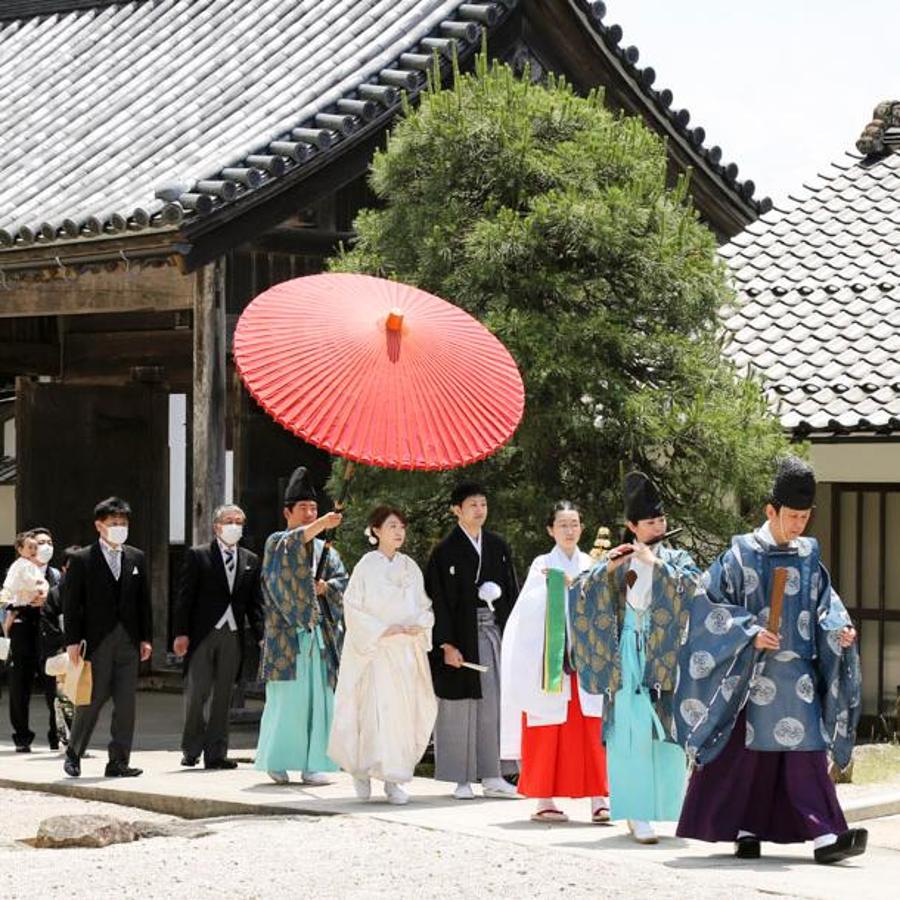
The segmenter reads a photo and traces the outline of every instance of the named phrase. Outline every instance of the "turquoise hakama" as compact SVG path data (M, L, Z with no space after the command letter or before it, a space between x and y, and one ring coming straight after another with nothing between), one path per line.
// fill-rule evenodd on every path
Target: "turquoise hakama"
M320 648L322 639L319 626L313 632L303 629L297 629L298 651L296 665L296 679L287 681L269 681L266 685L266 697L255 760L255 769L263 771L337 772L338 767L327 755L326 750L333 716L334 696L328 684L328 669Z
M317 540L311 545L303 541L304 529L300 527L271 535L266 544L262 568L262 587L264 596L265 634L260 669L261 678L266 681L266 697L255 761L255 769L273 773L293 771L310 772L336 771L337 767L326 752L333 715L336 670L322 631L321 604L328 604L334 621L340 625L342 618L342 600L348 577L337 553L329 549L324 572L326 594L317 600L313 579L315 556L323 551L322 542Z
M629 605L626 609L620 640L621 668L621 687L615 694L613 723L606 728L607 767L610 787L611 818L615 820L674 821L678 819L684 795L686 775L686 757L680 746L665 740L663 727L651 701L649 690L642 684L646 663L645 648L648 616L636 613Z

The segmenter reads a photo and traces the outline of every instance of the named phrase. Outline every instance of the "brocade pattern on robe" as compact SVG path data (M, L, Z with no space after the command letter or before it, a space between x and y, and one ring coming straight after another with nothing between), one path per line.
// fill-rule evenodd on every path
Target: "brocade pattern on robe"
M730 548L703 575L704 592L694 599L686 641L680 652L680 677L675 699L675 727L689 754L701 765L715 758L726 744L741 708L747 706L747 749L766 752L830 750L841 768L849 763L860 711L860 667L857 647L840 648L840 630L851 623L845 607L831 585L829 574L821 562L818 543L812 538L800 537L791 548L777 547L765 540L763 530L734 537ZM768 623L772 571L778 566L788 569L779 632L782 641L779 651L757 651L753 645L754 636Z

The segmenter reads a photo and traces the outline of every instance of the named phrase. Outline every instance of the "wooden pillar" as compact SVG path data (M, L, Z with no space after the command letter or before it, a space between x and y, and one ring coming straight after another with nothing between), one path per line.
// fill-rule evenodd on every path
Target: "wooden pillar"
M219 260L205 266L195 274L193 301L193 371L191 469L192 487L192 544L210 541L212 513L215 507L223 503L225 490L226 360L224 261Z

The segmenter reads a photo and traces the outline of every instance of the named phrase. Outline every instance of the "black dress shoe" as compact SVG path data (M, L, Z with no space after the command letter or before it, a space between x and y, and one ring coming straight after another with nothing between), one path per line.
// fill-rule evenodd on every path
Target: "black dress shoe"
M71 754L67 751L65 756L64 765L64 772L71 777L79 777L81 773L80 761L79 758Z
M199 761L199 757L190 755L186 753L182 755L181 765L185 767L195 767Z
M30 745L17 745L15 749L16 753L30 753L31 749Z
M745 859L759 859L761 855L761 846L759 838L752 836L743 836L736 840L734 846L734 854L736 858Z
M214 769L229 770L238 768L238 763L233 760L225 758L222 758L204 762L204 769Z
M863 854L866 850L868 833L864 828L848 829L837 837L837 841L829 845L815 849L814 854L815 862L826 864L837 862L846 858Z
M129 767L125 762L109 762L105 768L105 777L136 777L141 775L143 770L139 768Z

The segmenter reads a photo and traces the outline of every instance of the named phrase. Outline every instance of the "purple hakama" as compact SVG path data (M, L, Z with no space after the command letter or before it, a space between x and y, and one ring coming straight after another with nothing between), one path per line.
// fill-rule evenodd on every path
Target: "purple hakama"
M676 833L680 837L692 838L711 842L736 840L739 831L750 833L765 841L780 843L804 842L829 833L841 834L848 828L839 804L834 786L827 772L826 751L794 751L774 752L752 751L745 748L746 725L745 711L741 711L723 751L711 762L694 772L690 780Z

